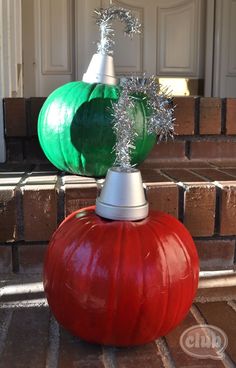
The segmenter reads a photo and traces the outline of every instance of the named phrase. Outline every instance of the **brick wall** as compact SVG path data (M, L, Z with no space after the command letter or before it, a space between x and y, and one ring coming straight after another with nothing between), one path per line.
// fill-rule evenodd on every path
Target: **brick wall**
M7 98L3 100L5 131L7 155L7 162L48 162L39 144L37 136L37 121L39 112L46 98L31 98L27 99L23 98Z
M95 179L55 173L44 174L39 172L10 174L1 172L0 177L0 268L6 272L41 272L43 258L47 243L56 227L66 215L79 208L94 204L99 189ZM236 224L236 168L233 175L232 169L217 169L212 167L205 168L200 167L180 169L167 168L152 169L148 167L141 169L151 209L161 210L171 214L184 223L194 238L200 257L202 270L229 269L234 268L235 256ZM216 175L223 181L211 182ZM231 181L224 181L227 176ZM182 182L178 181L181 176ZM231 179L235 176L235 181Z
M147 160L150 163L159 160L179 160L183 161L194 160L210 160L215 161L225 159L232 160L236 155L236 99L228 98L229 99L194 97L176 97L173 103L177 106L175 110L176 124L176 136L174 141L162 142L156 146ZM37 137L37 122L38 114L45 98L5 98L4 103L5 131L7 147L7 158L8 162L48 162L42 151L39 145Z
M151 208L168 212L182 221L194 237L200 258L202 270L227 269L235 268L236 209L236 99L201 98L197 97L175 97L176 134L174 142L162 142L156 146L141 168L143 178L147 188L147 195ZM6 136L8 164L0 165L0 272L25 272L30 273L41 272L43 259L47 243L52 233L63 218L74 210L94 203L98 191L96 181L91 178L78 177L59 172L49 165L39 145L37 137L37 117L45 98L10 98L4 100L5 132ZM46 167L47 172L43 173Z

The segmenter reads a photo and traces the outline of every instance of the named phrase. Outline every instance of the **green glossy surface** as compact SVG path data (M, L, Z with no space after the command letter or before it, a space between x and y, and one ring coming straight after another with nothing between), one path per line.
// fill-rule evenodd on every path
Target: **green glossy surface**
M105 175L109 167L113 165L115 158L114 152L112 150L115 143L115 136L112 127L112 101L116 101L119 97L119 87L100 84L91 84L76 81L64 85L55 90L46 100L40 112L38 123L38 134L40 143L44 152L47 157L55 166L61 170L81 175L100 177ZM133 112L136 124L135 128L138 135L136 141L136 148L133 153L132 158L132 164L138 164L145 159L155 143L156 139L155 135L147 135L146 128L146 109L140 97L136 103Z

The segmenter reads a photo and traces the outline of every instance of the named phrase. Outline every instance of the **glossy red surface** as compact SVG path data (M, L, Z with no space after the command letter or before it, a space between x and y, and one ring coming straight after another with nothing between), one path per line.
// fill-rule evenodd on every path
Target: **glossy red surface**
M138 222L118 221L105 220L96 215L92 206L75 212L65 219L53 235L46 255L44 271L44 285L47 298L52 311L57 319L63 326L74 334L85 340L92 342L120 346L136 345L146 343L166 334L177 325L186 315L192 303L198 284L199 265L197 252L190 234L181 223L169 215L159 212L151 212L148 218Z

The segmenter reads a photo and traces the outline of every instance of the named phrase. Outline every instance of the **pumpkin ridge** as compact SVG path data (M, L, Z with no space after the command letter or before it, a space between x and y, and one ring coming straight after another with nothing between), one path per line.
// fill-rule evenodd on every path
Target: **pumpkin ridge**
M81 160L81 153L78 154L78 153L72 144L70 151L69 158L67 152L68 146L65 147L64 143L67 141L67 137L69 137L68 141L70 141L70 132L69 128L68 130L63 127L62 132L63 130L63 137L62 134L59 134L59 138L61 150L61 152L63 159L66 164L66 166L70 169L72 173L76 173L74 171L73 164L71 167L71 156L73 156L72 162L73 162L77 161L76 167L77 166L78 168L78 160ZM71 89L67 95L67 101L72 99L68 99L71 95L73 98L74 93L77 89L79 84L75 84ZM72 116L70 116L71 118L74 114L76 106L73 106L73 113L69 114ZM66 121L68 121L68 113L67 109L65 109L66 111L67 117ZM68 105L64 102L62 106L66 107ZM71 124L72 120L70 118L70 123L67 125ZM68 162L68 157L69 159L69 161ZM61 119L60 122L61 124ZM65 150L66 147L66 152Z
M90 229L89 224L87 223L82 223L84 224L79 224L81 226L76 226L77 224L76 224L71 228L69 233L73 240L74 237L74 234L76 234L76 243L80 243L87 235L89 233ZM67 268L68 264L73 256L74 252L78 249L77 244L75 244L71 251L68 255L67 253L66 259L65 268ZM66 235L67 234L64 234L64 238ZM87 230L86 228L87 226Z
M198 256L196 248L192 238L189 232L183 225L183 224L178 221L180 226L181 228L185 230L184 234L188 237L187 241L183 241L183 239L174 231L173 230L173 221L178 222L175 218L168 214L166 214L166 215L161 218L163 219L160 219L160 223L161 223L172 232L180 244L186 257L188 256L187 261L188 261L189 269L191 272L192 277L193 281L196 279L196 275L193 273L193 269L190 265L190 260L193 259L199 263L198 260ZM189 247L189 242L195 246L193 247ZM171 221L167 221L169 217ZM166 221L161 221L164 219Z
M60 92L63 86L60 86L51 93L47 98L41 110L39 115L38 134L40 143L48 159L53 163L54 159L54 151L52 156L51 154L52 150L50 150L50 135L53 134L53 139L55 140L55 135L50 131L45 133L43 126L47 120L49 113L51 113L51 107L54 106L54 100L58 98L58 93L60 97ZM61 170L65 170L66 172L66 164L64 159L62 164L61 160L63 157L60 152L60 159L56 161L56 166ZM63 87L66 91L71 88L71 86L75 87L77 83L75 80L74 82L70 82L65 84ZM59 127L57 127L57 136L56 134L57 145L61 146L58 135L59 135ZM63 104L63 100L59 99L60 100L56 103L59 103L61 107ZM46 116L46 117L42 116L45 110ZM48 129L48 124L46 124L46 129ZM54 142L53 146L55 146L55 141ZM41 133L44 132L44 134Z
M165 309L163 310L161 322L155 329L156 330L156 334L158 334L161 336L165 335L164 334L162 330L162 327L166 319L168 311L170 298L169 294L170 286L169 263L168 265L168 263L164 245L162 241L161 237L156 231L156 227L157 226L153 227L153 222L150 220L147 224L152 233L155 240L155 243L158 249L159 249L158 253L159 257L162 253L162 258L165 262L165 266L164 270L168 270L165 274L167 280L167 284L166 289L167 289L166 298ZM162 283L162 289L164 285ZM159 226L159 221L158 223L158 228ZM161 248L161 252L160 254L160 250ZM158 314L158 309L157 312Z
M160 218L159 225L164 229L168 229L170 234L177 240L178 246L179 244L181 248L186 261L187 260L187 264L189 265L189 259L187 259L186 260L186 255L183 249L183 244L182 240L176 233L170 225L169 227L169 223L167 220L166 222L162 222L163 218L165 219L164 215L161 220ZM176 303L175 313L175 317L173 317L173 320L171 326L175 326L176 324L176 320L178 321L181 317L181 313L178 313L181 311L182 299L181 297L178 300L178 304ZM179 293L180 297L182 294L183 289L181 279L178 279L178 288L180 289ZM175 258L177 259L177 257L175 254ZM188 271L189 273L189 269L188 267Z
M112 281L109 290L112 290L112 292L109 292L109 296L106 307L107 309L107 316L108 314L107 320L108 322L106 326L106 330L104 336L104 344L112 338L116 340L116 336L112 336L113 328L114 323L116 322L118 310L119 290L114 286L119 285L118 279L119 279L120 268L122 257L122 241L121 243L122 235L124 230L123 223L122 224L121 222L117 228L116 240L116 244L120 247L119 248L117 253L114 252L115 257L114 255L113 267L114 269L114 264L116 269L112 272ZM116 305L113 307L111 306Z
M59 275L59 280L61 280L60 285L59 292L60 290L59 294L61 294L61 289L65 283L65 279L64 276L65 276L68 265L73 254L77 249L78 248L77 245L79 239L81 241L87 234L87 232L91 229L88 227L87 231L80 231L81 235L81 237L77 238L77 242L71 250L70 254L68 255L67 256L64 265L64 272L56 272L56 267L53 274L51 270L51 279L53 283L55 275L55 274ZM70 233L72 240L74 237L74 233L76 233L78 231L77 224L74 224L73 228L71 230L70 228ZM57 267L57 268L61 268L61 262L63 258L62 256L60 261L56 263ZM61 251L60 254L64 255L64 248L61 247ZM64 238L66 234L65 231L62 235L63 239ZM58 254L58 253L59 249L57 252L57 256ZM59 239L54 239L57 240Z
M41 131L40 126L44 123L41 123L41 117L45 114L44 120L45 118L47 120L50 110L51 109L47 106L49 105L43 105L42 110L41 108L38 120L38 135L39 141L47 158L52 162L53 160L53 158L48 148L47 144L45 145L43 144L45 137L47 137L46 135L42 134L43 129L43 127ZM64 170L65 168L65 163L63 162L62 164L60 161L59 169ZM59 138L57 138L58 144L59 142ZM45 101L48 102L48 99Z
M177 220L172 216L168 214L162 213L162 215L158 222L159 224L164 230L167 229L176 240L176 244L181 247L183 255L188 266L187 268L188 274L188 278L191 281L187 284L189 289L189 284L191 284L191 293L188 292L189 297L190 295L188 306L186 306L186 313L184 313L182 306L183 301L183 297L178 299L178 309L176 304L175 313L175 317L172 322L171 325L165 333L176 326L186 315L196 292L194 294L195 285L197 288L196 282L194 282L196 278L195 274L193 273L193 269L190 265L190 260L194 261L197 257L197 253L192 251L195 249L194 243L187 229ZM173 225L174 222L179 225L180 228L185 230L183 236L186 236L186 239L184 239L177 234ZM183 287L182 278L178 280L178 286L183 292ZM188 253L189 257L187 258L186 254L188 247L190 252ZM188 242L192 243L193 247L189 247L188 246ZM157 218L153 220L157 223ZM183 293L181 292L178 294L183 295ZM190 249L193 253L191 255ZM186 305L186 298L185 303ZM177 254L176 257L177 260Z
M90 304L91 298L91 291L93 284L92 286L93 275L96 274L96 263L97 265L96 255L99 251L100 250L96 248L95 251L91 252L90 258L88 263L87 272L88 277L87 278L87 285L86 289L87 295L85 302L83 303L88 309ZM99 239L102 235L102 234L97 235L97 239ZM92 228L89 228L89 230L87 233L88 235ZM95 262L95 266L93 268L93 266ZM91 239L90 240L91 242Z
M176 237L185 257L185 261L188 266L188 273L189 277L191 280L190 284L191 288L191 292L188 292L189 300L189 306L191 306L192 302L193 299L196 294L197 291L198 277L193 271L194 270L191 266L191 259L194 260L198 260L197 253L193 254L190 253L191 250L195 249L195 247L189 248L187 253L186 245L188 244L188 241L183 242L183 241L178 235L176 232L173 232L174 236ZM165 223L164 225L173 231L171 224L173 224L170 222ZM175 327L178 323L178 318L176 323L176 321L173 323ZM185 316L188 312L189 307L187 308L186 306L186 311ZM181 280L178 281L181 283L181 287L183 288ZM192 238L188 239L193 243Z
M135 230L137 231L137 235L135 241L135 247L140 250L141 257L140 257L142 265L141 267L142 273L142 293L141 302L139 302L139 311L137 314L136 318L136 322L130 335L131 335L129 339L130 342L135 341L136 337L140 335L139 333L140 329L140 320L141 320L140 316L142 315L144 302L143 302L145 299L145 285L144 281L145 277L144 274L146 270L144 266L143 255L143 245L142 238L140 235L140 228L139 226L135 226ZM137 241L138 239L138 243L137 245Z
M74 224L74 228L72 232L71 233L71 229L69 230L73 240L75 238L74 234L78 233L78 228L81 235L81 237L76 237L77 240L75 246L67 257L66 261L64 265L64 272L59 272L60 277L59 282L59 293L62 298L63 293L63 289L69 289L71 285L71 270L68 274L67 268L68 270L68 264L70 264L71 260L75 253L79 250L81 241L85 238L90 231L91 230L89 222L84 223L79 225L83 225L78 227L78 223L78 222ZM64 313L59 315L59 319L62 323L64 326ZM73 331L74 326L70 323L69 330ZM90 279L87 280L87 286L88 284L91 288L91 282L89 283ZM89 263L90 263L93 256L91 253ZM76 301L76 304L78 304L78 301ZM79 307L81 307L80 304Z

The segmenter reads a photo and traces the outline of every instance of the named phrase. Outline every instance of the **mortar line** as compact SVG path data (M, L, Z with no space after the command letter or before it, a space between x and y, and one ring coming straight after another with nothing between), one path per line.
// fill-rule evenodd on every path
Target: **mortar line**
M236 312L236 302L231 300L226 303Z
M162 337L155 341L158 350L160 354L160 357L165 368L175 368L176 366L172 357L166 341L165 337Z
M60 341L60 334L59 325L53 316L51 315L50 319L49 330L49 341L47 355L45 368L57 368L58 366L59 355Z
M195 297L194 302L195 303L199 303L203 304L206 303L223 302L228 302L228 305L230 301L231 302L234 295L232 294L233 295L223 296L199 296Z
M102 357L104 366L106 368L117 368L117 365L115 357L115 348L111 347L107 347L103 346L102 349L103 353Z
M5 345L8 332L10 324L12 320L13 312L13 310L7 310L3 312L3 316L2 321L0 324L0 356L1 356L4 350Z
M203 315L195 305L192 305L191 310L190 308L191 313L199 325L209 325L207 321ZM220 360L225 367L226 368L235 368L235 364L226 351L224 351L223 354L224 354L222 358ZM216 348L212 348L215 350L215 351L217 355L217 350Z

